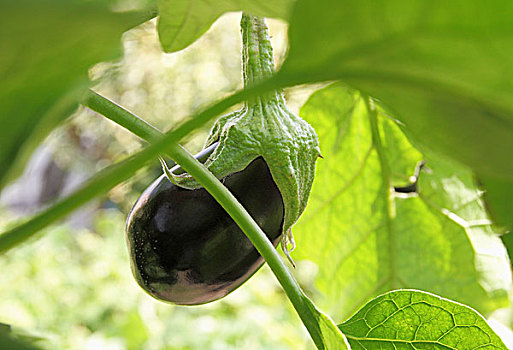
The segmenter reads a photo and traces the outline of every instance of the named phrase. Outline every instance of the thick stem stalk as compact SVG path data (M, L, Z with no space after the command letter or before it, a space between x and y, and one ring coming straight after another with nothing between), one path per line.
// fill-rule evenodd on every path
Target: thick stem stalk
M274 65L273 50L268 32L268 29L263 18L253 16L243 13L241 21L242 47L242 62L244 87L246 88L270 78L275 74ZM282 91L270 91L247 101L245 105L250 106L264 102L267 103L284 103Z
M83 104L98 113L113 121L131 132L142 139L148 142L154 141L162 137L163 135L159 130L144 120L131 113L114 102L102 96L91 90L88 90L84 99Z
M288 269L275 248L262 230L245 209L225 186L195 158L177 144L169 148L169 153L173 160L192 176L210 193L227 212L251 241L255 247L265 260L275 275L313 339L315 340L318 335L316 320L312 318L312 313L305 301L304 295L299 285Z

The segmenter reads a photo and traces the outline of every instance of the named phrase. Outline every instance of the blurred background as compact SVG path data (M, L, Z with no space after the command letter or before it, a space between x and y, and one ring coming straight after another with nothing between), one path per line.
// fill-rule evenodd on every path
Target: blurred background
M154 300L142 291L131 276L124 230L126 216L138 196L162 171L156 159L153 165L141 170L133 179L118 186L101 198L77 211L63 222L47 229L43 237L1 256L0 288L2 292L0 303L0 323L16 325L15 332L37 340L39 346L49 349L304 349L311 346L306 332L268 268L264 267L243 286L222 300L202 306L184 307L168 305ZM239 12L222 16L203 37L185 50L172 54L164 54L160 48L154 22L147 23L126 33L123 38L124 56L120 62L101 63L90 69L90 76L95 82L94 90L118 103L164 131L174 127L183 119L210 103L241 87ZM85 108L80 108L66 123L52 133L33 155L23 175L0 194L0 227L2 231L70 192L97 171L126 157L144 145L138 138L108 120ZM278 65L286 54L286 23L268 20ZM310 294L315 294L312 285L316 267L310 263L298 261L302 275L296 277ZM301 87L285 92L290 108L296 112L313 89ZM199 151L209 130L209 125L185 140L184 145L193 153Z

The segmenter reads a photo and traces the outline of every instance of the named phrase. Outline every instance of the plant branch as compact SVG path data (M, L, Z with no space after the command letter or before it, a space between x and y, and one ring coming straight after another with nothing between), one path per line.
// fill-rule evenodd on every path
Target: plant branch
M82 102L82 104L94 111L118 124L142 139L150 143L162 137L164 135L158 129L139 117L125 109L113 101L102 96L90 89L86 93ZM163 167L167 168L168 166L172 167L174 164L168 164L163 158L159 158Z
M144 120L131 113L114 102L100 95L92 90L88 90L82 103L94 111L102 115L131 132L145 141L150 142L160 139L163 135L159 130Z
M250 215L227 188L209 171L196 159L184 149L175 144L169 148L169 153L173 160L178 164L206 189L227 212L251 241L270 267L287 295L317 346L318 336L316 321L312 316L311 310L305 301L306 298L297 282L288 269L269 239Z

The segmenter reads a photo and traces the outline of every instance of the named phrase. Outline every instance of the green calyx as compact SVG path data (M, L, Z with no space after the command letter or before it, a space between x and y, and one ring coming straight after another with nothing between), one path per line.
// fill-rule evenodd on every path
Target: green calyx
M285 209L283 232L287 232L298 219L306 207L314 176L316 159L321 155L316 134L310 125L287 109L282 91L273 91L247 101L242 109L218 119L205 143L205 148L218 141L219 144L204 164L216 177L223 178L232 173L242 171L257 157L263 157L283 198ZM244 83L246 87L273 75L274 71L273 52L265 22L260 18L243 14L241 24L243 43L243 63ZM173 182L182 187L192 189L201 187L189 174L173 175Z

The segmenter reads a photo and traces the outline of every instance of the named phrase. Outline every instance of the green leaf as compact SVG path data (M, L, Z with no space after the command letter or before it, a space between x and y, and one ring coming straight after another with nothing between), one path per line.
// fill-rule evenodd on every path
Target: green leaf
M506 251L500 239L492 230L471 172L456 163L430 153L422 154L412 146L396 122L381 110L369 112L365 97L341 84L335 84L313 94L300 113L317 131L324 159L319 160L309 203L303 216L293 229L297 245L293 258L310 259L320 267L315 284L322 294L320 304L335 319L344 318L353 313L361 304L380 293L399 288L412 288L426 290L472 306L485 314L508 303L507 295L511 287L510 266ZM394 195L393 186L408 186L410 176L414 174L416 165L424 157L427 161L426 167L420 173L418 184L419 195Z
M392 0L335 1L331 0L299 0L292 13L289 33L290 51L281 73L282 78L298 82L339 79L375 98L390 108L415 139L433 150L447 155L471 167L478 175L499 181L513 181L513 157L504 156L513 149L513 69L513 35L513 3L500 0L488 2L473 0L462 1ZM513 214L509 211L508 218L502 219L502 212L491 215L512 224Z
M456 349L460 350L481 349L507 349L503 342L494 332L479 313L469 307L435 295L415 290L403 290L386 293L372 300L347 321L338 326L347 337L352 349Z
M88 69L94 64L100 61L115 58L120 52L120 37L123 32L133 26L142 22L145 18L139 13L114 13L108 9L103 1L96 2L53 0L28 0L12 1L0 0L0 78L2 82L0 89L0 177L0 188L21 171L30 153L45 136L77 106L78 96L82 89L88 85Z
M290 10L293 0L274 0L271 5L268 1L262 0L255 1L239 0L160 0L159 5L159 11L160 15L158 23L158 29L160 41L163 47L166 52L172 52L184 49L205 33L218 17L227 12L236 11L245 11L254 15L265 17L275 17L284 19L288 18Z

